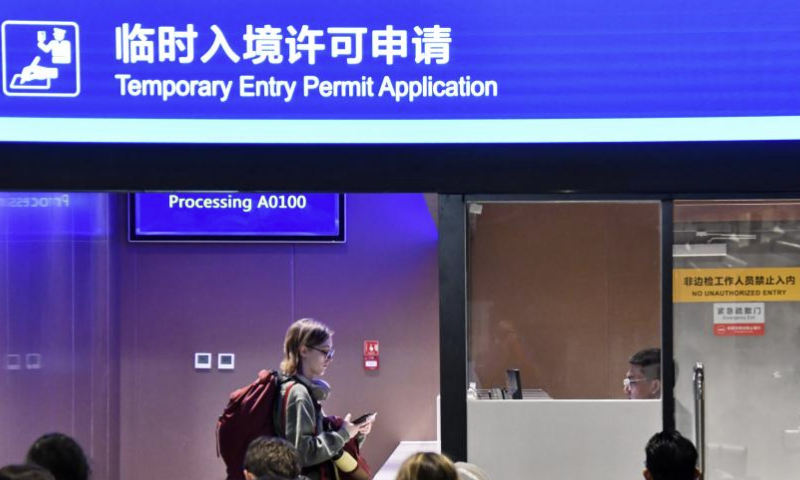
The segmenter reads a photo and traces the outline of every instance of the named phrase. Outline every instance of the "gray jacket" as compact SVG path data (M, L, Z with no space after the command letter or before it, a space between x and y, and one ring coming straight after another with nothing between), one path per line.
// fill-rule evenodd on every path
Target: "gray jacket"
M289 377L281 384L281 393L274 423L278 432L298 449L304 474L311 480L320 480L322 476L321 470L325 469L325 476L327 480L336 480L336 475L333 468L332 459L340 453L350 437L345 428L332 432L323 432L323 419L324 415L318 402L315 402L305 384L312 383L306 378L296 374L297 379Z

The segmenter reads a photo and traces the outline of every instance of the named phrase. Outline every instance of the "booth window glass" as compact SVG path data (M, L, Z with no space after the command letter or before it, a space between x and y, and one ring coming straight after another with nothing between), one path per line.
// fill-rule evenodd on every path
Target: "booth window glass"
M637 352L650 348L660 348L661 280L660 259L661 239L660 203L656 202L486 202L468 204L468 376L470 384L469 395L481 398L500 398L512 396L517 370L522 398L583 399L622 399L630 396L630 389L642 376L640 371L630 371L629 358ZM659 398L661 393L656 391L648 398ZM631 384L623 385L626 376Z

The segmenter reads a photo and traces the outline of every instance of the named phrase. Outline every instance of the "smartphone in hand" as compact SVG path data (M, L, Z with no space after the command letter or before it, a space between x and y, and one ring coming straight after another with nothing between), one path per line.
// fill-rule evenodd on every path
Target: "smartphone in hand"
M377 412L373 412L371 413L367 413L353 420L351 420L351 423L358 425L364 423L373 417L377 415Z

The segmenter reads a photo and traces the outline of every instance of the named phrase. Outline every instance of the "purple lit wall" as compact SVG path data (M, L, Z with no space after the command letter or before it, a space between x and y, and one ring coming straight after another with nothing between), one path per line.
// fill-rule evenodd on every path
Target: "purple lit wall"
M251 381L259 369L278 367L285 330L291 320L309 315L328 323L335 331L336 358L326 378L335 390L324 406L328 414L379 412L378 422L365 448L366 458L377 469L401 440L436 438L435 403L439 382L438 335L437 231L422 195L347 195L347 243L342 245L248 245L126 244L122 250L121 357L121 476L122 480L179 479L222 479L223 463L215 457L214 425L230 391ZM233 372L193 370L193 352L236 353L236 368ZM369 374L362 368L362 343L369 339L381 340L381 371Z
M348 195L346 245L130 244L125 241L125 208L123 195L94 195L87 209L91 222L61 210L41 225L24 227L0 208L0 358L17 353L24 355L21 370L0 369L0 464L19 462L35 436L55 429L75 436L91 455L96 480L223 479L224 468L215 455L214 425L230 391L251 381L259 369L278 366L284 330L293 319L312 315L335 328L336 359L326 378L335 388L325 407L329 415L379 410L378 421L365 447L366 458L376 470L401 440L435 439L435 399L439 389L437 231L423 195ZM192 364L193 352L236 353L235 371L195 371ZM361 365L362 342L369 339L381 340L381 371L367 373ZM42 353L42 369L27 369L24 363L25 353ZM75 202L87 194L70 194Z
M92 458L96 478L113 478L117 442L109 439L118 436L114 407L117 402L118 386L113 384L118 356L115 341L111 280L110 239L108 231L109 197L102 194L30 194L20 193L0 193L0 368L0 464L22 462L27 449L34 439L45 432L60 431L77 438Z

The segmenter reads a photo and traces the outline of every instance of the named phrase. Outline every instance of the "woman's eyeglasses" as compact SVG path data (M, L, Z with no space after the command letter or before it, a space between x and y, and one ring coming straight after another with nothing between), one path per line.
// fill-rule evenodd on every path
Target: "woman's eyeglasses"
M326 360L332 360L334 356L335 352L335 350L331 348L331 349L326 350L311 346L308 348L310 348L324 354L326 358Z

